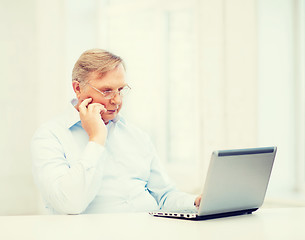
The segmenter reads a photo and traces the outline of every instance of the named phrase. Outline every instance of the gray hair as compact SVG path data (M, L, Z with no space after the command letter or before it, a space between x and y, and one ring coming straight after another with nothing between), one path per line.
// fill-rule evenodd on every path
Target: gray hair
M72 73L72 80L80 82L82 84L86 84L88 81L87 76L92 72L97 72L100 76L101 77L107 73L107 72L112 70L119 66L121 63L125 70L125 65L123 61L120 57L113 54L107 51L100 49L91 49L86 51L79 57L79 58L75 64Z

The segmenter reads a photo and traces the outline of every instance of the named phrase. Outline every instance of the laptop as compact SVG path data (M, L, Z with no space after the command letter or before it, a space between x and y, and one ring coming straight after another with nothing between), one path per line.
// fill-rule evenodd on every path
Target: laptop
M161 217L179 218L193 220L203 220L207 219L232 216L252 213L262 206L265 196L271 173L277 149L276 147L266 147L262 148L255 148L243 149L225 150L213 151L202 194L201 204L196 212L189 212L181 210L181 212L171 212L157 211L148 213L154 216Z

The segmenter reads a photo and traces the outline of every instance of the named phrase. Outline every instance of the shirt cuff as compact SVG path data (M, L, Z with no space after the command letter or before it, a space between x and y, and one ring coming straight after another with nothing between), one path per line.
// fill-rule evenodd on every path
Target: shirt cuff
M86 170L97 166L98 162L102 155L105 149L105 147L99 144L92 141L89 141L87 145L83 154L81 162L85 168Z
M167 210L174 211L180 211L182 210L193 211L197 210L196 206L194 205L196 197L197 196L188 193L180 192L176 196L175 195L176 199L174 202L174 206L172 209L172 207L164 209L164 210L169 211ZM178 196L178 200L177 198Z
M188 209L193 210L193 209L197 210L196 206L195 205L195 201L197 197L197 196L189 194L187 194L187 195L184 202L185 206L184 210L185 209Z

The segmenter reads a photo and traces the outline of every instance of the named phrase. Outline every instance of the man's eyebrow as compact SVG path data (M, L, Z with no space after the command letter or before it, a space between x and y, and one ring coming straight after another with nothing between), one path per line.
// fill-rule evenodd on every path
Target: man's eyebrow
M108 86L102 86L104 87L100 87L99 89L106 90L112 90L112 87Z
M108 85L100 87L100 89L107 90L113 90L113 87L111 86ZM129 84L126 83L124 84L119 86L118 89L123 88Z

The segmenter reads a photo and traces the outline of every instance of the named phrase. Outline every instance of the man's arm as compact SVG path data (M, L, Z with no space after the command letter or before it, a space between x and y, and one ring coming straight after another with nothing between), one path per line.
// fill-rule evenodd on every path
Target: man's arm
M98 169L102 169L103 159L102 159L104 148L95 142L89 142L81 156L72 163L67 160L62 146L56 137L47 129L40 129L35 135L32 141L32 146L31 146L33 162L33 173L35 181L43 197L47 202L56 212L64 214L78 214L84 211L92 200L93 200L99 188L99 181L96 179L103 173Z
M201 198L187 193L182 192L177 190L171 182L162 165L158 156L155 151L153 146L151 143L152 153L152 157L150 177L147 185L148 189L152 195L156 200L160 208L161 209L169 211L178 211L184 209L193 209L199 206Z
M78 214L84 211L97 194L100 184L100 178L102 174L104 145L107 134L107 130L101 118L100 112L103 111L103 106L99 104L90 104L91 98L83 101L79 108L82 123L89 136L89 141L79 159L72 162L67 160L65 151L56 134L51 128L44 127L38 130L34 136L31 144L33 161L33 174L36 182L44 198L53 209L58 213L71 214Z

